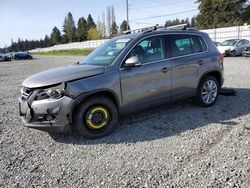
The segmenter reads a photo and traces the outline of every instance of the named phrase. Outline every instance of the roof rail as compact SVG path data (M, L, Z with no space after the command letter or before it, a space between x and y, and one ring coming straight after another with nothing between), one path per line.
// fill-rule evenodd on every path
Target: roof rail
M189 23L184 23L186 24L180 24L172 26L166 27L168 29L181 29L185 30L187 28L188 24Z
M194 31L198 31L199 30L193 27L189 27L191 28L186 28L186 30Z
M163 26L161 26L157 24L155 26L151 26L140 28L136 28L138 29L124 31L123 34L128 34L141 32L146 33L151 32L157 30L190 30L197 31L197 29L193 28L189 28L188 25L188 23L183 23L185 24L180 24L172 26L167 27Z
M158 26L158 24L154 26L151 26L140 28L135 29L131 30L123 31L123 34L128 34L141 32L145 33L143 32L151 32L155 30L157 30Z

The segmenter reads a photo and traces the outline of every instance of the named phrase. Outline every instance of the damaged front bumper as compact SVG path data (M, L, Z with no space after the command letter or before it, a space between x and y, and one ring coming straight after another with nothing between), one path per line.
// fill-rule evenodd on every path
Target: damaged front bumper
M22 96L18 99L19 105L19 113L23 121L27 126L28 127L37 129L49 132L65 132L70 130L70 126L69 115L71 107L73 103L73 99L69 97L65 96L62 97L58 99L52 99L34 100L34 95L36 95L35 91L27 100L24 100Z

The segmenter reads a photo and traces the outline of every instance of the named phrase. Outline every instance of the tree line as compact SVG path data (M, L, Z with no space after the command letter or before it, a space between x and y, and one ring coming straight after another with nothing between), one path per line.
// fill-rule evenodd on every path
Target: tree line
M11 45L2 49L0 47L0 53L18 51L28 51L32 49L39 48L49 47L54 45L61 44L76 42L81 42L89 40L95 40L109 38L114 37L118 35L123 31L127 30L127 21L123 20L119 28L116 22L114 7L109 5L106 12L102 12L102 20L99 15L97 23L93 19L91 14L88 14L87 18L81 16L76 23L71 12L68 13L65 18L62 27L62 32L58 27L54 26L50 35L45 35L44 39L36 40L23 40L19 38L17 42L11 41Z
M101 16L98 16L97 22L94 21L91 14L88 14L87 18L83 17L79 18L76 25L72 14L70 11L65 17L62 28L62 32L55 26L52 30L51 34L44 37L44 39L36 40L24 40L20 39L16 42L12 41L10 46L3 49L0 48L0 52L23 51L27 51L36 48L40 48L52 46L58 44L63 44L73 42L80 42L88 40L94 40L114 37L118 35L127 29L127 23L124 19L119 28L116 22L115 12L113 6L108 6L106 11L102 12ZM168 20L165 22L165 26L171 26L180 24L184 23L188 23L189 26L198 28L199 29L207 29L240 25L244 23L250 23L250 4L248 0L197 0L199 12L195 17L183 19L180 20L177 18L173 20Z
M199 13L195 18L195 26L199 29L208 29L224 27L237 26L246 23L250 24L250 4L249 0L196 0L199 5L198 10L199 8Z
M177 18L174 20L167 20L165 24L166 27L185 23L192 27L196 27L198 29L209 29L225 27L236 26L242 25L246 23L250 24L250 4L249 0L199 0L196 2L200 5L198 7L199 11L198 15L195 16L190 19L188 18L180 20Z

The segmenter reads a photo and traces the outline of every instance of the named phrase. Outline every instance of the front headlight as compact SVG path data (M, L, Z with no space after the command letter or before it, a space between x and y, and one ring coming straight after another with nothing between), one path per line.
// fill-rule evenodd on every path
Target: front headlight
M39 90L41 91L38 91L36 98L36 100L51 99L58 99L64 96L65 86L63 83L61 84L60 84L56 86L48 88L42 89Z

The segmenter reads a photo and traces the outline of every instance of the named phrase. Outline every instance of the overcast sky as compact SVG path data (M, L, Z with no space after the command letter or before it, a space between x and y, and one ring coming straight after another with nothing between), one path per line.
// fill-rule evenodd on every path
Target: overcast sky
M45 34L50 34L53 27L57 26L61 31L64 18L69 11L72 13L75 21L77 23L78 18L83 16L86 18L89 13L91 14L95 21L97 21L98 17L102 12L106 12L107 6L113 5L115 10L116 20L118 26L126 17L125 0L0 0L0 48L5 47L5 45L10 45L12 39L16 42L19 36L22 39L37 39L44 38ZM143 27L149 25L160 24L164 24L167 19L173 19L177 18L182 19L186 17L191 17L197 14L198 11L194 11L198 6L195 2L196 0L140 0L129 0L129 8L130 25L132 29ZM170 15L176 13L183 12L193 10L186 13ZM163 16L165 17L158 17ZM155 17L157 18L150 18Z

